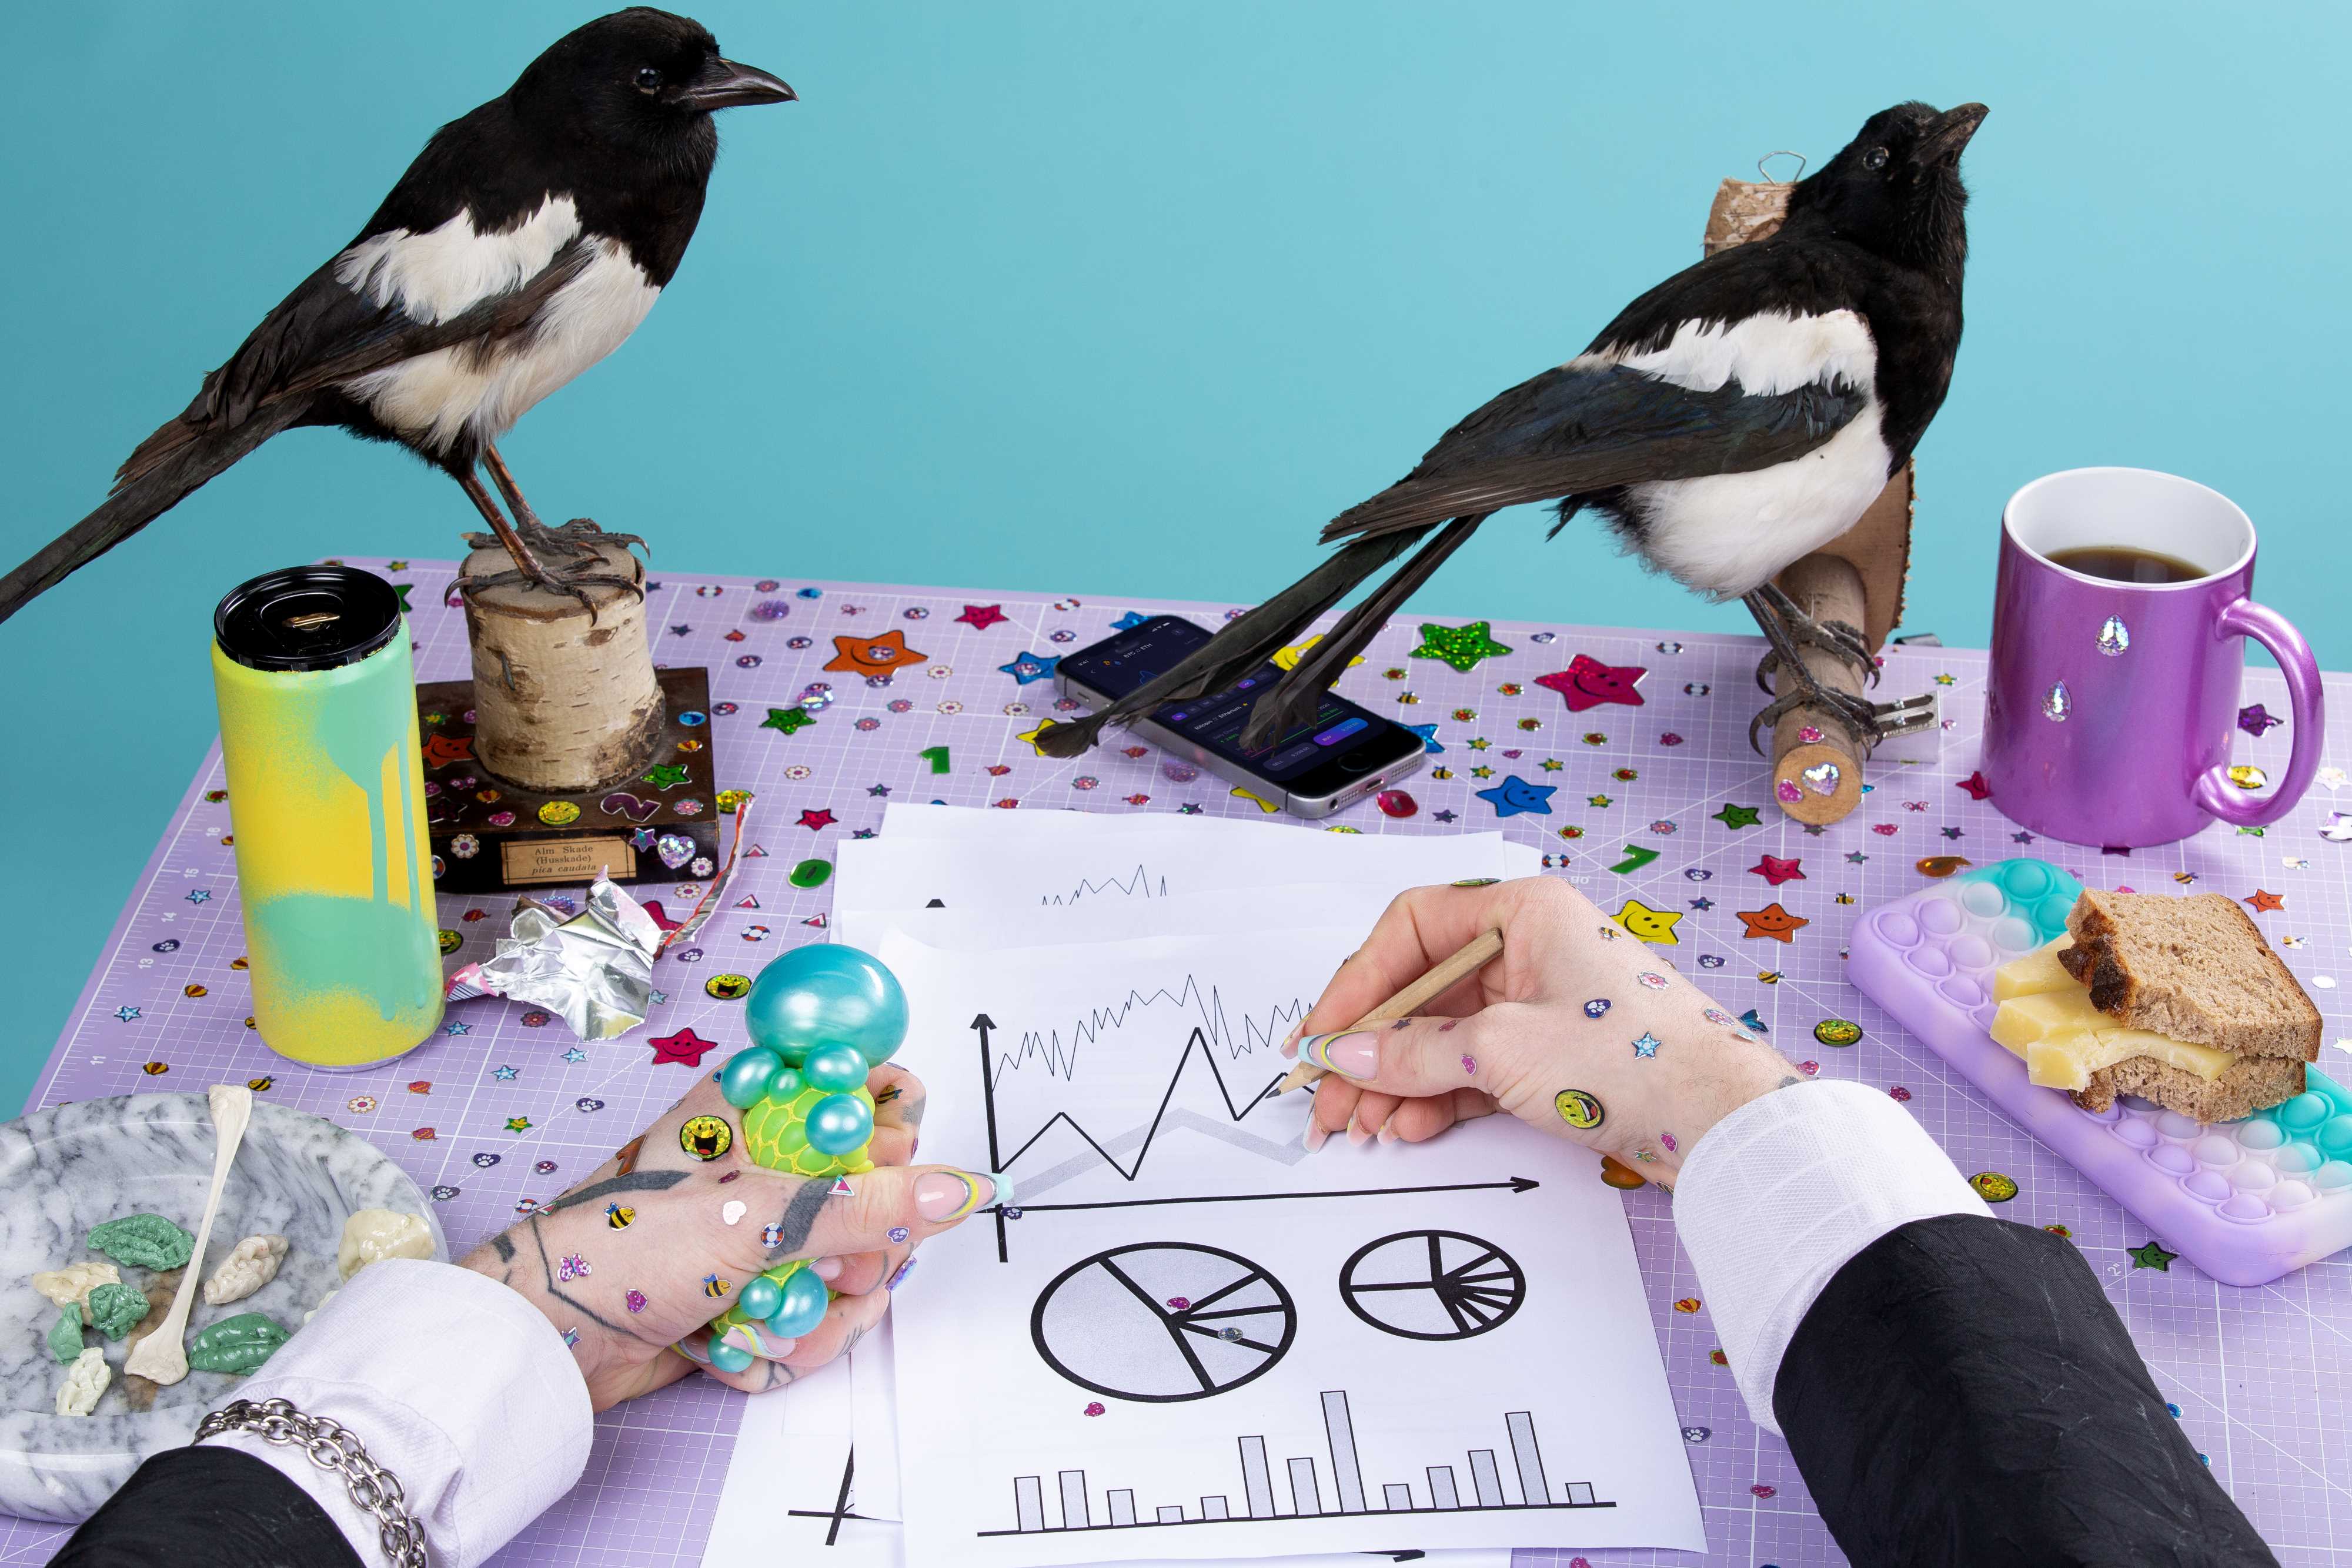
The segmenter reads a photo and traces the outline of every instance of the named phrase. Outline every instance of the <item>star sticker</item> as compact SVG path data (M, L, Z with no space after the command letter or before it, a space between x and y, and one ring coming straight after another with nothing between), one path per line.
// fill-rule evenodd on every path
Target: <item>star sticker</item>
M1950 674L1937 674L1933 678L1936 684L1944 686L1949 686L1956 684L1956 676Z
M194 904L200 905L210 901L212 897L211 891L205 889L191 889L185 896L186 901Z
M1442 810L1432 814L1433 821L1448 823L1457 821L1457 814L1450 810Z
M700 1039L689 1026L667 1037L654 1038L650 1041L655 1051L654 1066L670 1062L698 1068L705 1054L716 1048L716 1042Z
M1810 924L1810 920L1791 915L1777 901L1755 912L1735 912L1746 926L1743 936L1749 938L1766 937L1791 945L1795 931Z
M2258 913L2274 912L2283 909L2284 904L2280 896L2266 891L2258 889L2256 893L2244 900Z
M1849 863L1859 865L1866 862L1868 857L1864 852L1858 851L1847 852L1844 857L1845 861Z
M124 1005L117 1009L114 1015L120 1021L134 1021L142 1016L141 1009L133 1006Z
M2269 713L2263 705L2257 703L2240 709L2237 717L2238 727L2259 739L2269 728L2284 725L2287 721Z
M1806 880L1799 858L1780 859L1766 854L1761 857L1758 865L1748 868L1751 873L1762 876L1770 885L1777 886L1790 880Z
M797 706L788 708L769 707L768 716L759 727L777 729L782 735L791 736L801 728L816 723L814 716L808 714L803 706Z
M887 798L891 793L890 787L884 783L878 783L868 788L866 792L871 797L882 797Z
M1048 717L1041 720L1039 724L1030 730L1019 733L1016 738L1032 744L1035 755L1042 758L1047 756L1040 743L1042 737L1049 730L1057 727L1060 721Z
M1760 825L1760 809L1727 803L1720 811L1712 815L1712 819L1720 821L1729 830L1737 830L1745 827Z
M473 759L473 741L471 737L451 737L436 733L426 737L421 747L424 766L435 768Z
M507 1130L517 1133L528 1131L533 1124L527 1116L516 1116L507 1119L505 1125Z
M1652 1033L1647 1031L1632 1041L1633 1050L1638 1059L1654 1059L1661 1043Z
M961 614L955 618L958 622L969 625L979 630L984 630L1010 619L1003 612L1000 604L979 605L966 604Z
M1495 770L1491 767L1484 765L1478 765L1468 770L1474 778L1483 779L1493 778Z
M1466 744L1470 750L1482 752L1490 748L1492 743L1485 737L1475 737L1469 740Z
M1971 773L1968 779L1957 782L1956 787L1965 790L1972 800L1982 801L1990 797L1990 788L1980 769Z
M1694 910L1704 912L1710 910L1715 906L1713 900L1702 896L1688 901L1688 906Z
M1536 678L1534 685L1560 693L1570 712L1580 712L1608 703L1639 706L1645 703L1636 685L1648 674L1645 666L1610 666L1583 654L1578 654L1567 669Z
M1680 945L1675 927L1684 916L1683 912L1667 912L1651 908L1637 899L1628 898L1612 918L1619 926L1643 942L1661 946Z
M2147 1268L2168 1272L2168 1264L2179 1255L2165 1249L2153 1239L2142 1246L2126 1249L2133 1260L2134 1269Z
M797 824L815 831L820 831L834 824L837 820L828 808L804 809L800 815Z
M445 1034L454 1037L470 1034L474 1027L470 1022L452 1019L445 1027Z
M1551 813L1550 799L1557 787L1530 784L1515 775L1507 775L1501 783L1490 789L1474 792L1479 798L1489 801L1499 819L1524 813L1548 815Z
M1432 724L1402 727L1422 738L1424 754L1431 755L1444 754L1446 748L1435 738L1437 724Z
M1021 686L1052 676L1058 666L1059 657L1034 653L1024 649L1014 660L998 667L1001 672L1012 675Z
M1948 825L1940 829L1941 835L1948 840L1956 841L1964 836L1964 831L1959 827Z
M1605 794L1597 794L1588 797L1588 805L1596 808L1606 808L1613 804L1612 798Z
M668 627L669 632L674 635L684 637L689 634L692 629L689 624L673 624Z
M1182 803L1177 809L1179 814L1192 815L1200 815L1202 809L1196 803ZM1450 815L1443 819L1448 821L1452 820Z
M1144 624L1149 618L1139 612L1129 611L1109 624L1113 631L1124 631Z
M869 828L861 828L853 831L853 838L859 840L870 839L877 836L877 830Z
M588 1061L587 1053L577 1047L568 1049L564 1053L562 1060L568 1063L577 1064Z
M688 770L681 765L666 763L653 765L642 777L642 781L654 785L657 789L664 790L688 781Z
M1425 622L1419 627L1423 642L1410 651L1409 656L1440 660L1460 672L1468 672L1486 657L1507 654L1514 650L1490 638L1490 622L1479 621L1455 629Z
M2035 841L2035 835L2028 831L2021 831L2011 835L2013 842L2020 844L2030 844Z
M502 1064L494 1069L494 1077L499 1082L510 1082L516 1080L519 1075L518 1070L510 1065Z
M906 646L904 630L895 628L888 632L870 638L851 634L835 635L835 655L822 667L824 671L852 673L871 676L889 674L899 665L920 661L928 656Z

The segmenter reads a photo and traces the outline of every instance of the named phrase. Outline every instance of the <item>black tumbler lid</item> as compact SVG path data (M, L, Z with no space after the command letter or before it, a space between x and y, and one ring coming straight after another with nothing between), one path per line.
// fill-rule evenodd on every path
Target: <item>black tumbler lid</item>
M216 642L227 657L250 668L276 671L320 671L352 664L389 644L401 625L401 603L393 584L372 573L345 566L301 566L265 573L240 585L223 598L214 615Z

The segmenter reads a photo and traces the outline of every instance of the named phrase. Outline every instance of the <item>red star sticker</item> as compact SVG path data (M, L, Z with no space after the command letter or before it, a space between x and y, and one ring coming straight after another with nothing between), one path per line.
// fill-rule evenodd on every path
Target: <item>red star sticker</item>
M716 1047L716 1042L701 1039L688 1027L670 1036L651 1039L655 1052L653 1064L673 1063L697 1068L705 1055Z
M829 809L812 809L802 811L798 823L814 831L820 831L835 823L837 820Z
M907 646L903 629L896 628L875 636L835 635L835 655L823 666L824 670L873 675L888 674L899 665L922 660L928 656Z
M1794 932L1810 924L1809 920L1792 915L1776 901L1759 910L1751 912L1735 912L1747 927L1742 936L1748 938L1769 938L1792 945Z
M1752 873L1762 876L1769 884L1777 886L1790 880L1807 880L1801 868L1801 858L1780 859L1768 855L1762 855L1759 864L1749 869Z
M2256 893L2244 900L2257 912L2264 913L2281 910L2284 906L2283 899L2278 895L2267 891L2258 889Z
M1002 612L1001 604L979 605L967 604L963 608L963 612L955 619L959 622L982 631L1010 619Z
M1966 779L1958 781L1956 786L1968 793L1973 800L1983 800L1989 798L1992 791L1981 770L1973 771Z

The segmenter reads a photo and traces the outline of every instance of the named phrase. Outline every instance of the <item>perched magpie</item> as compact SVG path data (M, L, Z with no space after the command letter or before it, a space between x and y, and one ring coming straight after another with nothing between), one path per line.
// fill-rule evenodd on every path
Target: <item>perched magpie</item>
M614 580L579 570L593 523L548 529L530 509L493 444L532 406L621 345L673 277L698 224L718 146L713 110L794 99L793 89L769 73L723 58L712 36L697 21L642 6L604 16L563 37L529 66L508 91L438 131L356 237L272 310L186 408L131 454L105 504L0 581L0 620L140 528L269 438L299 425L338 425L363 438L397 443L457 479L516 566L477 585L523 580L561 592ZM476 467L485 465L515 517L511 525L482 486Z
M1853 629L1817 624L1771 582L1780 570L1848 530L1912 452L1945 398L1961 334L1966 197L1958 161L1988 110L1972 102L1942 113L1914 101L1878 112L1823 169L1792 186L1784 225L1769 237L1727 249L1669 278L1629 305L1580 355L1503 393L1455 424L1405 478L1333 519L1322 538L1348 541L1307 577L1227 624L1202 649L1092 717L1048 728L1037 743L1053 756L1077 756L1104 727L1231 685L1297 637L1358 584L1417 544L1417 552L1337 624L1256 707L1243 744L1260 747L1309 717L1326 689L1402 603L1495 510L1517 504L1556 500L1560 527L1581 508L1600 513L1629 552L1712 601L1743 600L1764 631L1783 676L1781 703L1808 702L1833 710L1862 736L1876 731L1871 704L1818 686L1796 656L1800 642L1829 647L1868 670L1870 655Z

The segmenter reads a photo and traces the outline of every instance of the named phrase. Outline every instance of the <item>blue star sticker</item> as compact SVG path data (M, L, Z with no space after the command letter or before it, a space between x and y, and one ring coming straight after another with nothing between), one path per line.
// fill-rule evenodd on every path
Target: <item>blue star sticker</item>
M1868 857L1864 852L1859 851L1848 852L1844 857L1847 862L1858 865L1865 862Z
M1187 803L1178 806L1178 814L1195 815L1201 814L1202 808L1196 803Z
M868 787L867 791L869 797L881 797L886 798L891 794L890 787L884 783L878 783L873 786Z
M1024 650L1013 661L998 667L1001 672L1012 675L1019 685L1024 685L1052 676L1057 668L1060 656L1048 656Z
M1661 1042L1651 1033L1646 1031L1631 1042L1636 1058L1648 1059L1654 1058Z
M1433 755L1444 754L1446 748L1434 737L1437 727L1435 722L1424 725L1410 726L1403 727L1422 738L1425 754Z
M1125 631L1143 624L1150 618L1139 612L1129 611L1110 623L1110 628L1115 631Z
M503 1082L515 1080L518 1076L518 1070L510 1065L502 1064L494 1070L494 1077L498 1080Z
M1704 896L1688 901L1689 906L1696 911L1705 912L1710 910L1714 907L1714 901Z
M193 904L200 904L211 901L212 894L208 889L191 889L184 897Z
M1457 814L1450 810L1441 810L1432 814L1433 820L1442 822L1450 823L1457 820Z
M445 1033L452 1037L467 1035L472 1032L473 1026L469 1022L452 1019L446 1025Z
M1489 801L1499 819L1524 813L1551 815L1550 798L1557 787L1533 785L1515 775L1507 775L1501 783L1490 789L1474 792L1480 798Z
M669 999L667 993L659 989L655 989L650 992L649 1002L653 1005L659 1005L665 1003Z
M142 1016L140 1009L126 1005L117 1009L114 1015L120 1020L124 1022L134 1021Z
M566 1051L562 1059L568 1063L577 1064L588 1061L587 1053L576 1046Z

